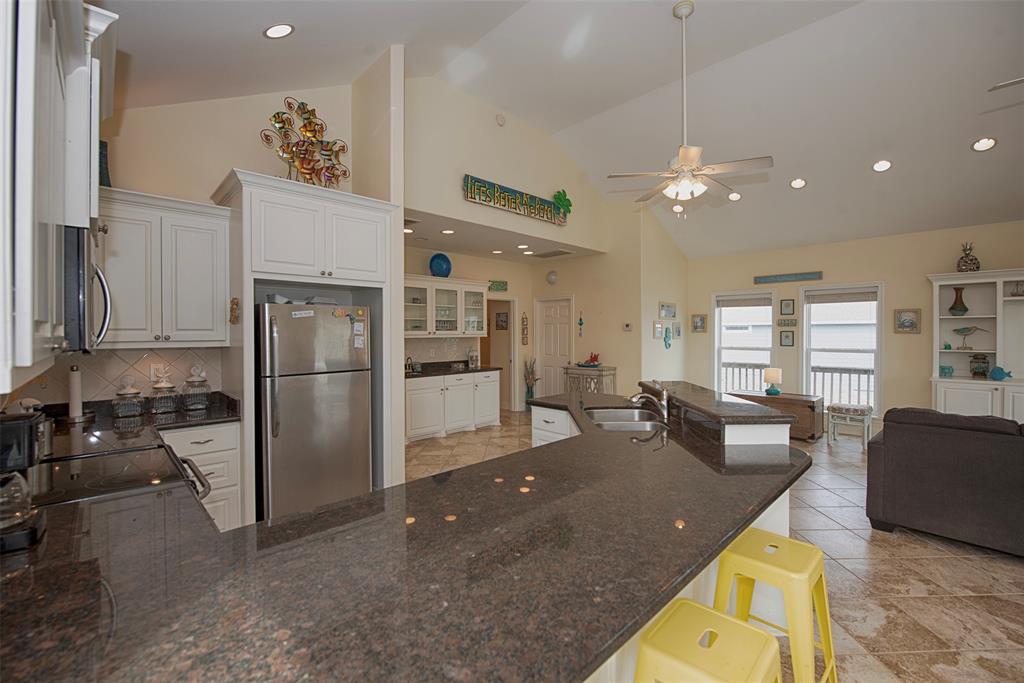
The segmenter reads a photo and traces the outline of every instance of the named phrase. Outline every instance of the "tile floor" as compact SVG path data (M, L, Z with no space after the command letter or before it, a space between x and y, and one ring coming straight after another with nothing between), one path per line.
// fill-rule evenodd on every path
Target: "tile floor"
M872 530L865 514L866 456L857 437L841 437L836 443L793 441L793 445L811 453L815 464L791 490L791 536L816 544L826 554L826 568L839 678L844 683L1024 681L1024 559L929 535L901 530L891 534ZM529 413L502 412L500 426L412 443L407 449L407 479L419 478L531 447Z

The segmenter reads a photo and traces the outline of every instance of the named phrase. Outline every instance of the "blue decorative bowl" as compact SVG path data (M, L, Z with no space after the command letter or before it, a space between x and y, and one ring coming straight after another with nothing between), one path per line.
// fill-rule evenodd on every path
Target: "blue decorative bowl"
M429 269L432 276L446 278L450 276L452 269L452 263L448 256L443 253L436 253L429 259Z

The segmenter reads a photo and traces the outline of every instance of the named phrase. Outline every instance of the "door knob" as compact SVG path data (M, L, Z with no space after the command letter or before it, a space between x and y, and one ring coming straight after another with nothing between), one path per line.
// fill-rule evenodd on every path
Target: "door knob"
M104 225L101 225L97 228L98 232L105 234L109 234L109 228L107 224L102 224Z
M321 277L322 275L323 277L326 273L326 271L322 270L320 272Z
M333 272L332 271L328 271L327 275L329 276L333 276Z
M171 339L170 335L164 335L163 339L166 341Z
M154 335L154 340L155 340L159 341L161 337L159 336L161 335Z

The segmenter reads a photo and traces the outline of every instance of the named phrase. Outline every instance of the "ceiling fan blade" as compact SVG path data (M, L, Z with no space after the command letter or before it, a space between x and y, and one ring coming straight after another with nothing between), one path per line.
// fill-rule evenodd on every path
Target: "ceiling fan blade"
M621 173L613 173L608 175L607 178L611 179L620 178L643 177L672 177L676 175L676 173L671 171L660 171L658 172L643 172Z
M679 145L677 161L673 168L692 167L699 166L703 148L699 146L693 146Z
M751 171L773 167L773 158L770 156L763 156L754 158L710 164L701 168L700 173L706 175L715 175Z
M1015 85L1024 84L1024 77L1013 79L1004 82L998 83L988 89L988 92L992 92L1001 89L1013 86Z
M696 176L696 178L708 188L708 192L716 196L727 198L734 190L730 187L712 177L705 175Z
M643 203L661 193L671 182L671 180L666 180L634 201L637 203Z

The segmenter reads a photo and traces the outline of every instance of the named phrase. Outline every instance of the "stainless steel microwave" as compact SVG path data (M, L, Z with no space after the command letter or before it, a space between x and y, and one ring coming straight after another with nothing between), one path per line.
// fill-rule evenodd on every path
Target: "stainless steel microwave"
M66 351L90 351L102 343L109 327L111 316L111 300L110 291L102 269L94 261L94 255L99 246L99 232L106 232L106 226L93 225L87 228L64 226L64 311ZM96 296L102 301L102 314L98 315Z

